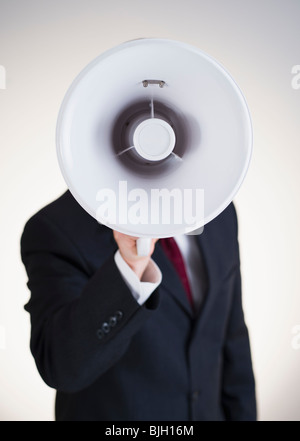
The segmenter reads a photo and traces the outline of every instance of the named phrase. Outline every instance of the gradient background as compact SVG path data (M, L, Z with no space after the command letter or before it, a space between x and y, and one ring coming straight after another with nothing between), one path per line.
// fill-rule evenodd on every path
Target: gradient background
M0 64L6 69L6 90L0 90L0 195L1 199L0 236L0 420L54 420L54 393L40 378L29 350L30 316L22 309L30 296L26 286L27 279L19 254L19 240L25 221L37 210L60 195L66 188L58 166L55 148L55 129L58 110L64 95L72 80L87 63L104 51L127 40L142 37L155 37L175 39L197 46L218 60L232 75L244 93L252 115L254 134L254 151L249 173L235 201L239 217L245 317L249 328L257 386L259 420L300 420L300 240L299 229L300 139L299 132L300 110L300 89L292 87L292 67L300 64L300 0L109 0L0 0Z

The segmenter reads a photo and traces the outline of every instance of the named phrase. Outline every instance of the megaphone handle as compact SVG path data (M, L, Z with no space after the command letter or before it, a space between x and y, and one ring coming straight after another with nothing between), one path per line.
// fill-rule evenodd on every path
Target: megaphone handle
M151 242L151 238L146 238L142 237L144 238L138 238L136 244L137 248L137 252L138 256L148 256L150 252Z

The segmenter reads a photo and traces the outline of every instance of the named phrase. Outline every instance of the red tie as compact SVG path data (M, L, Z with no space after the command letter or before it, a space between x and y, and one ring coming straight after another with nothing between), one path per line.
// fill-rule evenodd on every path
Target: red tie
M172 263L176 270L182 282L184 287L187 294L188 299L192 307L194 306L191 289L186 271L185 266L182 255L178 246L174 238L166 238L160 239L160 243L167 256Z

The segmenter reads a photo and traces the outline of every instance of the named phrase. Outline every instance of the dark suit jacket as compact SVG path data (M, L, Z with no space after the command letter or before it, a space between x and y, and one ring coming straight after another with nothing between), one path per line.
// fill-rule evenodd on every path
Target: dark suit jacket
M205 261L209 285L204 304L196 318L192 313L180 280L165 256L158 241L153 257L163 273L163 282L143 306L139 306L124 282L114 262L114 254L117 248L111 230L99 224L79 206L70 193L66 192L63 196L38 212L26 223L21 242L21 253L28 275L31 298L25 308L31 315L31 350L41 376L48 385L57 390L56 420L152 421L235 420L252 420L256 419L255 390L248 336L242 310L236 214L232 203L221 215L204 227L204 233L197 238Z

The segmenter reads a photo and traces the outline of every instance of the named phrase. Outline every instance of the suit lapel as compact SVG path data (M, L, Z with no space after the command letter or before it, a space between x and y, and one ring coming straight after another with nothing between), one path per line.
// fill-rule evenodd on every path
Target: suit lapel
M187 295L180 279L175 269L172 264L167 257L158 240L156 244L154 253L153 253L152 257L160 269L162 273L162 281L161 285L180 305L189 315L193 317L194 313L188 299Z
M204 268L206 272L207 282L207 288L204 297L204 299L199 311L195 314L190 304L180 279L176 271L164 252L158 241L155 247L155 250L152 257L159 267L163 275L162 282L162 286L180 305L193 319L197 318L201 323L207 314L216 292L216 284L218 280L215 258L216 253L213 249L211 238L209 236L209 230L206 234L197 235L196 238L201 253L203 257Z
M197 241L201 252L203 257L203 261L206 272L207 280L207 287L204 300L199 312L198 316L199 320L199 324L202 323L209 312L211 305L213 304L215 295L216 295L218 282L220 280L220 276L218 274L218 267L216 263L216 255L218 255L213 239L210 235L208 227L205 235L205 229L202 234L197 236Z

